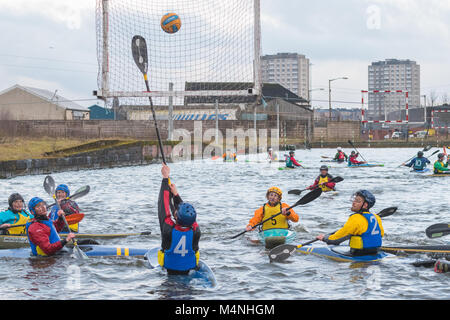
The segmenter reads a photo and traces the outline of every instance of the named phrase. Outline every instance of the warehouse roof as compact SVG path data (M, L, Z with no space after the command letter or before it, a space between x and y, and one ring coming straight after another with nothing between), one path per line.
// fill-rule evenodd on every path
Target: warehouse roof
M83 111L89 111L89 109L72 101L68 99L58 95L54 92L49 91L49 90L31 87L23 86L17 84L13 86L0 92L0 96L15 89L19 89L35 96L44 100L48 102L56 105L62 108L70 110Z

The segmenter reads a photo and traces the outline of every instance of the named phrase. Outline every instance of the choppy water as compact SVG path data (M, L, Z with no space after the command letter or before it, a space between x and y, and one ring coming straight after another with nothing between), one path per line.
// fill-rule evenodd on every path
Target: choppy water
M4 299L161 299L450 299L448 275L435 274L432 269L416 268L410 264L422 256L386 260L376 265L355 265L330 261L320 257L297 255L284 264L270 264L263 248L250 243L247 235L231 242L223 238L243 231L254 210L264 203L266 190L273 185L281 187L285 194L284 201L293 205L299 197L287 195L289 189L302 189L311 184L317 175L321 155L334 156L334 150L297 151L296 155L308 169L304 170L280 171L265 163L223 163L219 161L202 161L172 164L172 180L176 183L183 198L196 206L202 231L201 256L215 272L219 284L217 288L211 289L186 284L175 286L163 273L146 269L144 261L136 258L91 258L84 263L70 258L28 259L0 259L0 291ZM383 245L445 244L447 239L428 240L423 231L432 224L450 222L448 188L449 178L434 178L410 174L408 169L395 167L413 155L417 149L362 149L363 156L370 161L385 163L387 167L366 169L332 168L330 174L343 176L346 180L338 185L339 195L334 197L324 197L296 210L300 217L300 224L295 227L299 243L313 239L317 234L330 232L341 226L349 216L350 198L356 189L367 188L377 196L376 212L393 205L399 207L398 213L384 220L386 234ZM57 183L67 183L73 191L86 184L91 185L91 194L77 201L87 216L82 223L81 232L98 233L114 233L152 231L152 237L117 239L102 243L145 248L158 247L160 242L156 206L161 181L160 166L151 166L62 173L53 175ZM42 187L44 176L32 176L0 181L1 207L7 207L7 196L13 192L20 192L27 199L33 196L40 196L49 200ZM80 272L80 283L73 276Z

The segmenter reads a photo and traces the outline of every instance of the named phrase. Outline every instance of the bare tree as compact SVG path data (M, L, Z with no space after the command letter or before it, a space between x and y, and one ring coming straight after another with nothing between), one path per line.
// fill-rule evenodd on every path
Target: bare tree
M442 103L444 104L448 104L449 100L448 98L448 94L447 93L443 93L441 99L442 99Z
M437 101L438 97L437 93L435 92L437 91L432 90L431 92L430 90L429 97L429 104L433 107Z

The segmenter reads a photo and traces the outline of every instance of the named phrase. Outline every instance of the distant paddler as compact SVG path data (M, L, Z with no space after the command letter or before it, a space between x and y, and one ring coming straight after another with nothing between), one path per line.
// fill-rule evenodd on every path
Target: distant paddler
M57 213L58 219L55 221L50 220L47 215L47 204L40 198L36 197L29 200L28 207L30 211L34 216L34 219L26 223L26 230L32 253L35 256L52 256L61 251L68 242L69 242L76 237L73 233L69 233L65 239L61 240L58 234L63 228L65 224L63 219L64 211L60 209Z
M167 270L169 274L180 275L187 275L189 271L197 268L199 260L199 242L201 234L199 226L196 221L197 215L195 208L190 204L183 201L180 196L176 187L173 183L169 184L170 169L167 165L163 164L161 171L163 178L160 191L158 203L158 214L161 233L161 249L158 253L158 261L161 266Z
M317 188L321 188L323 192L326 192L335 191L335 189L336 183L332 182L329 182L334 178L329 174L329 170L328 166L325 166L325 165L320 167L320 174L316 179L314 183L314 184L307 188L309 190L313 190Z
M298 163L298 162L295 158L295 152L290 150L288 158L287 156L286 159L286 166L287 168L291 168L302 167L302 165Z
M237 154L229 149L227 149L227 150L222 156L224 162L231 161L237 162Z
M365 190L360 190L355 193L353 197L351 210L353 213L343 227L332 235L319 235L317 239L331 245L338 245L350 239L350 253L355 256L374 255L378 253L380 248L382 245L382 238L384 235L384 230L382 224L381 219L378 215L374 214L369 211L375 204L376 200L375 196L369 191Z
M0 232L7 234L16 235L21 234L25 234L25 229L24 225L33 218L33 215L28 212L24 209L24 200L22 196L18 193L14 193L9 196L8 201L9 206L7 210L0 213ZM14 227L15 224L19 227Z
M431 163L425 156L424 158L424 153L423 151L419 151L416 157L408 163L404 163L401 165L408 167L413 168L414 171L423 171L423 170L428 166L426 165Z
M449 172L450 171L448 167L449 167L449 160L447 156L447 162L445 162L445 155L444 153L440 153L439 155L438 153L438 159L434 164L434 174L444 174Z
M268 190L266 194L266 198L268 202L254 212L254 216L249 222L246 228L247 231L251 231L256 226L265 220L270 218L281 212L283 213L266 222L260 227L260 231L264 231L272 229L289 229L290 227L289 221L294 222L298 222L299 217L292 208L288 212L289 205L281 202L282 198L282 192L280 188L276 187L273 187Z
M346 155L341 147L338 147L337 150L337 152L333 160L339 163L342 163L348 161L348 156Z
M66 216L73 214L80 214L80 209L77 203L69 198L70 196L70 190L68 186L64 184L61 184L56 187L55 191L54 198L58 203L61 210L63 210ZM58 213L58 207L54 206L50 212L49 216L50 220L55 221L59 218ZM79 223L69 225L70 231L77 232L79 231ZM64 227L62 231L65 232L70 232Z
M273 152L273 148L269 148L268 151L267 160L268 158L269 162L278 161L278 156L277 154Z
M348 163L350 166L355 165L360 165L368 163L363 161L358 161L357 158L358 158L360 154L358 152L354 151L352 151L348 161Z

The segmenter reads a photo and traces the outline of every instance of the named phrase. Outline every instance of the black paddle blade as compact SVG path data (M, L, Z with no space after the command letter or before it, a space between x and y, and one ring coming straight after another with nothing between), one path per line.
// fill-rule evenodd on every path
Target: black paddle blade
M141 36L137 35L133 37L132 42L132 53L134 60L136 64L140 70L144 75L147 74L148 70L148 56L146 40Z
M71 200L75 200L85 196L86 195L90 192L90 186L86 186L77 190L74 195L70 197Z
M269 255L270 262L280 262L284 261L294 254L296 252L297 246L293 245L285 244L276 247L270 251L268 255Z
M396 207L389 207L391 208L387 208L383 210L377 215L381 218L384 218L392 215L399 209Z
M44 181L43 185L46 192L51 196L53 196L55 192L56 185L54 180L51 176L47 176Z
M339 176L336 177L330 180L332 181L329 181L335 183L339 183L345 180L343 179L345 178L343 178Z
M300 205L303 205L311 202L318 198L319 198L322 193L322 189L318 188L319 189L316 189L307 194L296 203L293 207Z
M304 191L296 189L294 190L290 190L288 193L288 194L293 195L298 195L296 196L302 195L300 194Z
M435 238L439 238L450 234L450 224L436 224L432 226L431 226L426 229L426 233L427 237L431 239Z
M426 152L432 149L432 146L428 145L430 146L425 147L423 150L423 152Z
M411 264L415 267L419 267L430 268L434 267L437 260L420 260L413 263Z

